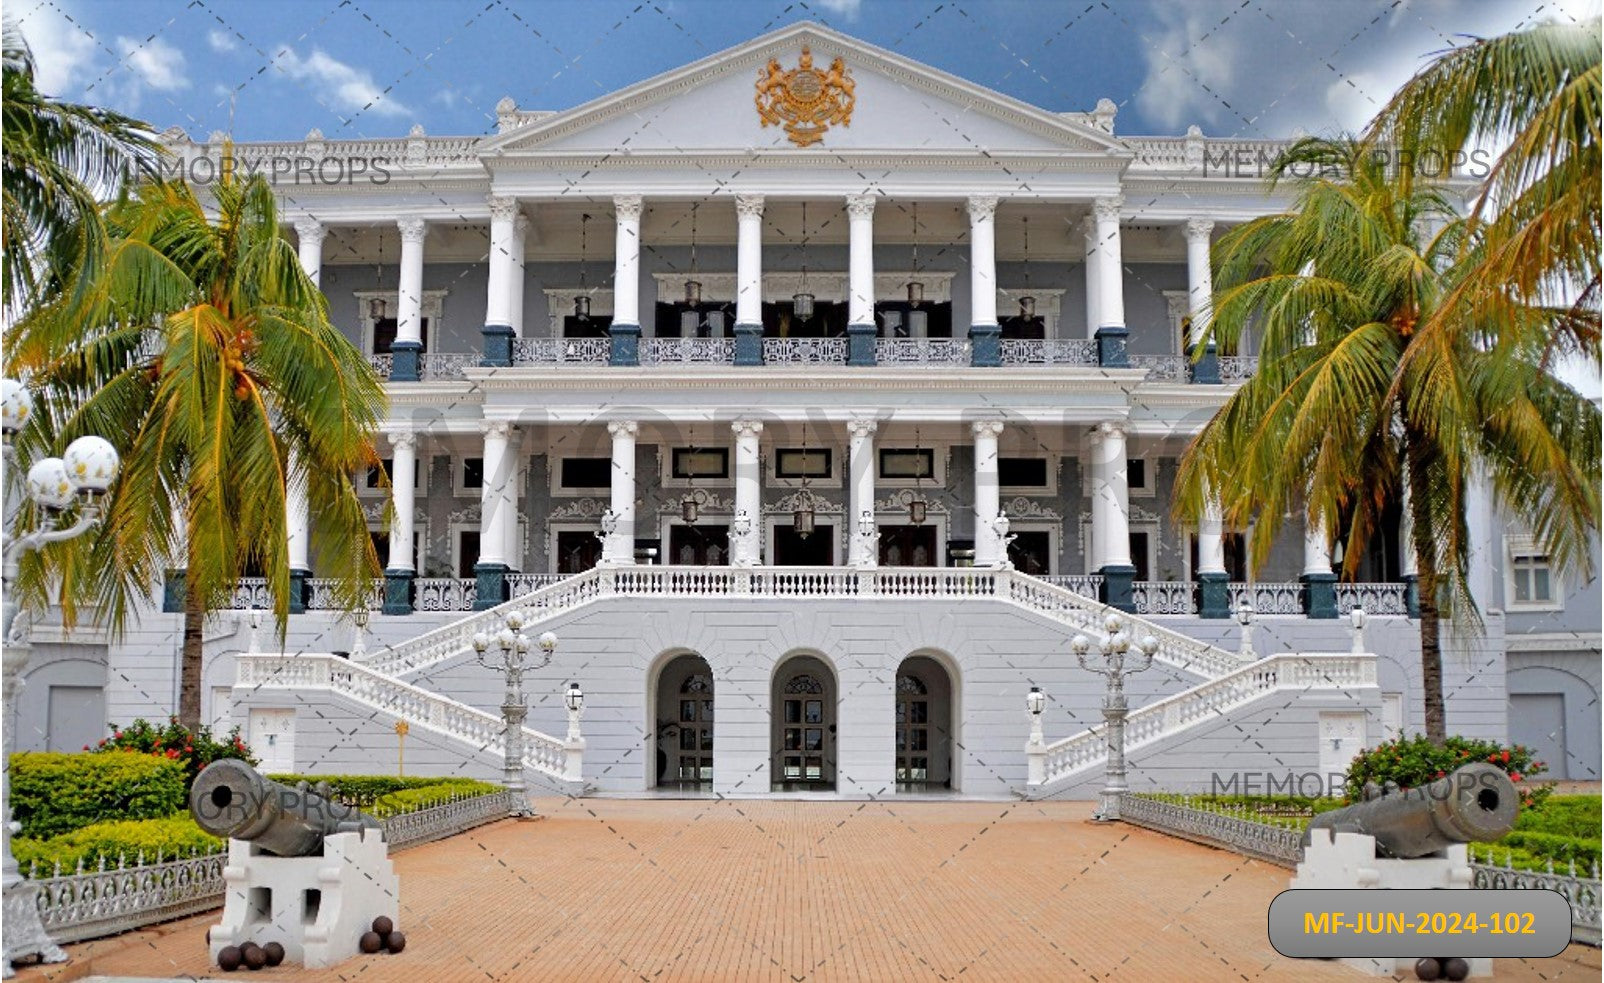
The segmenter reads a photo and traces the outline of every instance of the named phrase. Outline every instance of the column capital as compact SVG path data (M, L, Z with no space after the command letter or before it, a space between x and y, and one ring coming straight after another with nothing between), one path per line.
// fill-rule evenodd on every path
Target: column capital
M1006 424L999 420L983 420L972 423L972 430L975 436L995 438L1001 434Z
M326 236L327 230L321 221L311 218L303 218L295 221L294 225L299 242L304 245L315 243L321 244Z
M855 438L862 438L874 435L878 428L878 422L872 418L852 418L845 424L850 435Z
M492 221L499 221L503 222L516 220L518 210L518 201L515 197L495 195L490 195L486 198Z
M763 195L735 195L736 210L740 218L761 218L764 210L765 199Z
M643 206L642 195L618 195L613 198L616 221L638 221L641 217Z
M1123 438L1127 435L1127 425L1122 421L1101 421L1094 430L1093 434L1096 438L1101 439L1112 437Z
M1188 243L1194 243L1200 241L1206 245L1213 231L1215 224L1212 219L1200 218L1193 218L1188 220L1185 226L1185 233Z
M424 241L427 227L426 220L419 218L403 218L398 220L397 224L403 243L420 244Z
M610 435L616 438L622 436L635 437L640 429L637 421L612 421L607 424Z
M513 429L513 422L506 420L488 420L481 423L481 431L487 439L500 439L505 440L509 438Z
M417 433L412 430L402 430L389 433L387 436L392 449L414 449L417 442Z
M521 210L517 210L514 216L514 220L515 234L520 240L525 237L532 224L528 216L524 214Z
M731 428L737 437L755 437L763 431L763 424L760 420L743 419L732 422Z
M1085 236L1089 239L1095 239L1096 235L1096 218L1094 214L1089 213L1082 217L1082 229Z
M872 218L878 196L872 195L852 195L846 197L846 207L850 218L862 220Z
M967 198L966 208L972 222L992 221L1000 198L996 195L975 195Z
M1098 223L1119 222L1120 214L1124 204L1124 196L1113 196L1111 197L1101 197L1094 200L1093 205L1093 212Z

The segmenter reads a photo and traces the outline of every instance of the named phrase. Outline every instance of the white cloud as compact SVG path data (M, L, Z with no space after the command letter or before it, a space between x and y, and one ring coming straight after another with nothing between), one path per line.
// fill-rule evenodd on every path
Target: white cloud
M862 0L813 0L817 5L825 10L838 15L847 20L855 20L862 6Z
M119 36L116 40L116 48L122 53L124 64L147 86L158 91L174 91L188 87L190 83L185 73L185 58L178 49L159 38L143 40Z
M378 115L396 116L409 115L412 110L384 92L368 72L339 61L321 50L314 49L309 57L304 58L285 45L273 64L290 78L311 83L316 89L319 97L340 109L355 112L364 111Z
M13 17L34 56L36 67L35 88L48 95L65 97L78 95L81 87L90 83L99 73L94 64L100 51L93 37L60 6L38 2L23 2L16 11L8 11L8 17Z
M208 31L207 38L209 47L215 52L224 53L236 50L238 46L233 35L223 30L214 28Z

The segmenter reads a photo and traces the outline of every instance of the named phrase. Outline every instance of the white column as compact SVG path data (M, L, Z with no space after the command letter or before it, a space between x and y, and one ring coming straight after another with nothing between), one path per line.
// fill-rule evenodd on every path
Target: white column
M1123 277L1119 220L1123 197L1097 198L1094 203L1095 231L1098 265L1098 292L1099 306L1098 327L1125 327L1123 300Z
M616 230L615 247L615 270L613 286L613 324L640 326L639 298L640 224L642 209L642 197L638 195L620 195L614 197Z
M1200 343L1211 316L1212 284L1212 273L1210 263L1210 239L1215 223L1209 219L1193 218L1188 221L1185 227L1188 273L1188 298L1191 318L1188 345L1196 345Z
M1328 575L1333 572L1330 551L1329 535L1322 521L1309 522L1306 514L1304 537L1304 575Z
M524 317L524 304L526 241L531 222L520 210L514 220L513 248L514 262L511 271L512 278L509 291L509 298L511 324L515 337L522 337Z
M386 570L411 572L415 570L414 543L414 525L416 462L416 434L411 431L400 431L389 435L392 456L390 474L394 516L390 531L389 558Z
M510 327L512 322L512 284L516 262L516 249L515 242L518 205L516 198L492 195L488 199L491 220L490 225L485 326Z
M1401 487L1401 511L1399 529L1400 577L1418 577L1418 557L1414 546L1412 532L1411 495L1407 469L1404 469Z
M855 418L847 422L849 437L850 504L847 520L850 525L850 564L857 566L875 566L878 560L878 538L874 531L874 489L875 464L874 436L877 430L877 421L866 418ZM868 513L870 535L864 535L862 519L864 512Z
M846 198L849 221L849 324L874 326L873 215L877 197L870 195L859 195Z
M303 219L295 221L295 227L298 239L298 249L300 262L304 270L315 285L319 284L324 239L326 235L326 228L315 219Z
M1105 422L1098 425L1093 444L1093 507L1094 541L1098 548L1094 554L1097 568L1131 566L1129 542L1129 494L1125 427L1119 423Z
M736 325L761 325L762 284L762 219L765 199L759 195L737 195L738 232Z
M999 479L998 438L1003 429L1002 421L989 420L973 422L974 443L975 563L977 567L994 566L1006 559L1006 546L999 537L997 523L1001 509Z
M483 464L483 481L481 507L480 564L507 564L505 549L507 540L505 524L511 516L512 511L510 499L512 458L508 451L512 425L508 420L492 420L483 424L484 441L482 454Z
M758 420L738 420L731 424L735 437L735 519L738 528L732 530L731 553L735 565L751 565L759 562L762 515L761 496L760 436L764 425Z
M1206 499L1198 527L1198 574L1226 574L1222 511L1218 500L1210 493Z
M970 219L971 325L998 325L996 309L995 232L994 218L999 198L993 195L970 196L967 201L967 209Z
M1083 221L1086 256L1084 273L1085 277L1087 338L1094 338L1101 314L1101 302L1099 294L1100 274L1100 253L1097 246L1095 218L1088 214Z
M425 224L424 219L400 219L398 223L402 244L401 249L398 298L399 306L396 341L402 343L422 343L422 306Z
M505 561L512 570L522 570L522 560L518 518L521 512L520 501L525 475L521 450L522 432L514 427L509 434L507 454L509 479L505 497L506 506L509 514L504 525L505 543L503 550Z
M610 508L613 530L604 541L602 561L609 564L632 564L634 560L636 476L636 439L639 427L635 421L612 421L608 425L612 443L611 493Z

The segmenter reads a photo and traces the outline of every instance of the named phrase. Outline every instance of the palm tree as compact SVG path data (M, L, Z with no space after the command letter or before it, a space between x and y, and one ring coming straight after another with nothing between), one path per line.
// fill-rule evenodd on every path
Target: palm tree
M1478 259L1433 315L1433 321L1479 317L1475 309L1512 295L1520 301L1557 303L1561 297L1575 304L1578 315L1551 339L1556 348L1597 349L1601 238L1601 21L1544 24L1490 39L1478 39L1442 54L1401 88L1376 117L1365 135L1367 149L1398 158L1400 180L1411 180L1416 169L1440 169L1445 161L1468 161L1467 173L1487 175L1471 214L1488 224L1476 240Z
M225 166L206 203L186 183L147 183L107 215L110 238L104 273L89 286L85 319L65 300L39 308L8 341L8 367L31 376L43 399L31 450L54 446L81 433L103 433L117 445L125 463L98 534L49 550L22 576L31 601L42 601L46 584L57 578L64 614L70 619L79 605L94 604L100 620L120 633L174 559L186 568L179 718L191 728L199 723L202 627L207 613L228 605L236 583L248 571L260 571L268 580L281 639L287 624L289 600L286 499L289 482L303 482L313 522L313 546L321 572L338 580L346 607L360 605L378 566L352 476L374 462L373 437L386 404L382 385L357 349L329 323L325 299L301 268L295 248L282 237L272 189L260 176L241 182Z
M1263 564L1287 514L1294 513L1348 537L1343 575L1350 580L1389 507L1406 507L1419 570L1421 654L1427 736L1446 737L1439 628L1444 616L1474 625L1478 616L1466 582L1471 539L1464 512L1468 487L1478 474L1487 478L1501 505L1550 545L1557 565L1586 566L1587 545L1599 522L1600 413L1595 405L1551 375L1545 356L1548 338L1574 329L1574 309L1525 303L1506 294L1501 303L1480 305L1480 320L1443 322L1439 330L1422 329L1487 256L1486 226L1458 216L1442 189L1425 181L1397 181L1387 163L1354 142L1307 139L1297 143L1277 166L1273 182L1299 174L1294 208L1238 226L1217 244L1211 334L1225 351L1236 350L1249 328L1259 340L1260 367L1201 431L1183 455L1174 512L1182 520L1202 514L1206 489L1214 489L1228 524L1253 530L1250 552L1255 567Z
M95 275L103 258L103 230L97 198L115 197L130 169L148 171L157 151L146 124L110 110L62 101L39 93L35 87L35 65L30 50L12 24L4 26L0 85L4 91L0 116L4 139L0 146L0 194L3 204L0 286L9 312L22 313L40 298Z

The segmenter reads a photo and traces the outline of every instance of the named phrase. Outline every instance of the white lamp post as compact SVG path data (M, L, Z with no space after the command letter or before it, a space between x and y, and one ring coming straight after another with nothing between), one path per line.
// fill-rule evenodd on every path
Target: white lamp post
M1245 597L1239 604L1236 613L1236 618L1240 627L1239 657L1245 662L1255 661L1257 657L1253 640L1253 633L1254 607Z
M564 696L564 701L568 714L568 726L567 741L574 742L582 740L580 725L580 717L584 708L584 694L577 682L571 682Z
M494 633L480 632L473 636L471 644L480 657L481 664L491 668L500 668L504 675L506 686L502 708L504 723L504 785L513 796L511 816L528 816L527 794L524 778L523 747L523 722L528 712L522 691L524 672L548 665L557 643L557 637L549 632L543 633L536 642L543 655L540 664L531 666L524 664L531 647L531 640L520 631L528 621L525 612L515 609L502 616L502 628ZM499 667L486 660L485 655L493 647L501 652Z
M1361 605L1357 604L1350 612L1350 622L1352 629L1352 654L1357 655L1365 654L1365 628L1367 616Z
M1124 733L1128 708L1123 686L1125 676L1148 669L1159 646L1152 635L1145 636L1135 643L1136 653L1132 652L1133 640L1125 630L1123 617L1111 612L1105 620L1106 637L1097 644L1103 658L1100 665L1087 660L1092 644L1085 635L1077 635L1072 641L1072 648L1082 668L1106 676L1107 686L1102 708L1106 723L1107 755L1105 786L1100 795L1100 805L1093 818L1103 822L1120 820L1121 797L1127 792ZM1135 656L1136 664L1127 666L1127 656Z
M0 626L0 711L3 715L3 742L6 752L14 749L15 703L21 675L31 655L26 629L15 624L19 611L14 586L22 554L52 543L73 539L92 528L101 518L101 498L116 477L120 463L115 447L99 436L83 436L71 443L62 458L46 458L33 464L26 479L27 494L47 512L46 526L19 536L14 526L21 509L9 487L15 476L13 438L33 417L33 398L24 385L12 379L0 380L0 430L3 434L5 481L3 563L3 622ZM22 878L10 844L14 830L10 814L9 769L0 770L0 869L3 877L4 954L0 964L5 978L13 976L12 961L36 955L45 963L64 962L67 954L50 940L39 920L35 900L36 886ZM69 520L66 513L76 504L78 513Z
M1042 716L1047 699L1040 688L1033 686L1026 697L1026 708L1030 721L1030 736L1026 748L1028 767L1027 782L1031 785L1040 785L1045 779L1045 745L1043 733Z

